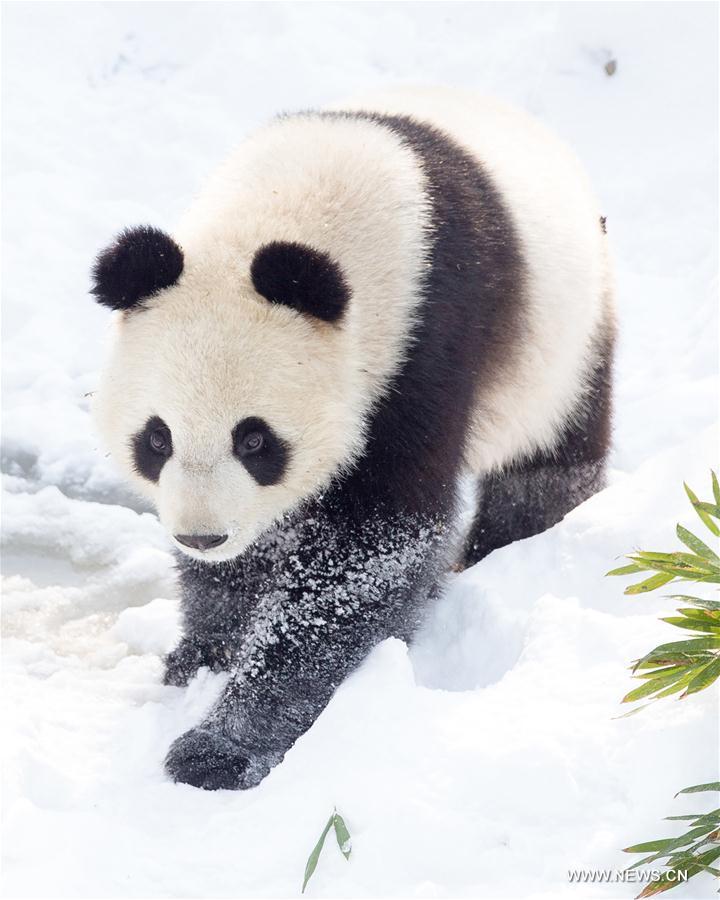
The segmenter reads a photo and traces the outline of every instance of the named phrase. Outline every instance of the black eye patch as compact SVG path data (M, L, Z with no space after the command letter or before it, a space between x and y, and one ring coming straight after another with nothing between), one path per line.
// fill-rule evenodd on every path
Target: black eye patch
M160 417L152 416L146 423L143 429L134 435L131 442L135 469L140 475L153 482L158 483L162 468L167 460L172 454L173 449L170 429Z
M265 421L258 417L248 417L237 424L232 433L233 453L259 485L268 486L279 483L286 469L290 453L289 445L277 435Z

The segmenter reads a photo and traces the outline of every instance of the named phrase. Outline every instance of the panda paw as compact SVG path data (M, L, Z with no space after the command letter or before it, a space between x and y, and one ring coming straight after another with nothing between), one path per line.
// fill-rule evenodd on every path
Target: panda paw
M213 671L219 671L229 668L230 654L226 652L225 646L222 642L218 648L206 641L192 640L183 638L177 647L164 658L165 668L163 679L164 685L185 686L196 675L200 667L207 666Z
M241 750L237 743L223 734L203 727L197 727L180 736L171 746L165 761L165 769L173 780L206 790L250 788L258 784L270 769L259 760L254 760Z

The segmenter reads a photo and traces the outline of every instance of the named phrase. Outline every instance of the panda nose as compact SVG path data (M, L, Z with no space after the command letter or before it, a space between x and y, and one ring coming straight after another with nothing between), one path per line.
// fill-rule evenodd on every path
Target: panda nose
M224 543L227 539L229 535L198 534L200 535L175 535L175 539L180 543L190 548L203 551L217 547Z

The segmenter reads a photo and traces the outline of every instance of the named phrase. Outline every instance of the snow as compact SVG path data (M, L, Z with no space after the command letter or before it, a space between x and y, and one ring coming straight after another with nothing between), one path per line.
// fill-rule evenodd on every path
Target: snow
M623 597L621 581L602 575L633 547L671 548L675 521L697 528L681 487L684 479L705 496L717 452L714 422L717 399L717 8L714 4L68 3L4 5L4 517L4 890L7 897L238 897L299 895L306 859L335 805L347 823L354 847L347 863L329 837L307 896L627 897L638 885L568 885L570 867L620 868L630 860L618 848L678 831L661 817L704 808L708 795L672 799L677 789L717 777L717 693L661 703L623 720L617 700L631 687L627 662L674 635L656 617L671 607L661 596ZM519 103L555 128L579 151L603 200L616 261L621 333L611 485L547 533L503 549L455 579L414 647L387 640L339 690L324 714L261 785L247 792L207 793L166 781L161 764L167 746L211 705L225 681L203 670L186 690L161 686L161 658L179 632L169 543L154 516L125 488L93 436L87 406L107 344L108 316L87 297L89 262L120 226L145 221L170 228L202 179L246 131L276 111L322 104L371 87L402 81L468 85ZM678 897L708 896L712 882L698 878L673 893ZM608 78L603 65L616 58L617 73Z

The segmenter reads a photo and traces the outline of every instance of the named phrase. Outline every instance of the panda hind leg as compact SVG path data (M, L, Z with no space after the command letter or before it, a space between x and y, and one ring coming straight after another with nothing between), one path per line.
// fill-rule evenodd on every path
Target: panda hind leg
M586 462L569 468L533 460L527 464L512 466L506 470L479 479L478 502L475 515L465 541L459 568L464 569L473 565L495 550L521 539L543 532L558 522L571 510L604 486L604 461Z
M500 471L479 477L476 513L465 541L458 568L470 567L493 551L515 541L540 533L558 522L571 510L605 486L605 466L611 438L612 358L613 331L608 327L595 342L595 366L588 380L587 394L552 451L538 451L531 457L512 464Z

